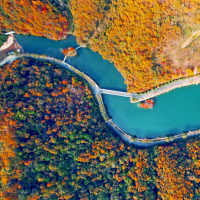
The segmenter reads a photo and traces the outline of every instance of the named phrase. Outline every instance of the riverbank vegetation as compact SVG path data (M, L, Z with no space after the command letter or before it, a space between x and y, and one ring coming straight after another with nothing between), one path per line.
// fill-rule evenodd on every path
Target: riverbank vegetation
M182 44L192 35L192 32L199 30L199 5L197 1L193 0L189 2L185 0L183 1L161 1L157 0L153 2L149 0L142 2L138 0L134 1L107 1L106 10L104 6L96 6L96 10L92 9L92 11L85 6L78 7L78 0L71 0L71 8L74 21L77 39L78 42L87 40L91 49L100 53L104 58L114 63L119 72L122 74L128 87L128 92L142 92L175 79L189 76L194 73L194 68L199 66L199 53L198 49L200 44L198 38L184 48L181 48ZM85 33L96 33L94 37L89 38L89 36L85 37ZM93 5L95 1L87 1L87 5ZM95 26L89 26L88 17ZM103 13L98 19L96 12ZM97 31L99 26L102 31Z
M6 0L0 0L0 21L1 19L0 28L0 32L11 31L15 31L16 33L20 33L26 35L44 36L50 39L59 40L63 39L67 36L68 32L68 27L70 19L70 13L65 10L61 11L57 4L52 4L47 0L41 1L19 0L21 1L16 0L12 1Z
M199 157L200 143L199 137L161 146L157 146L146 149L138 149L123 142L105 123L90 89L83 79L53 63L27 58L22 58L0 67L0 139L1 145L0 158L0 193L1 199L18 199L22 200L45 199L96 199L101 200L111 199L161 199L183 199L194 200L199 198L200 176L200 161Z
M6 43L8 36L7 35L0 34L0 48L4 43L5 41Z
M68 33L75 35L78 43L82 46L87 46L99 53L106 59L112 62L125 79L127 86L128 92L134 92L141 93L176 79L193 75L199 72L199 62L200 54L198 50L200 48L199 35L199 24L200 16L199 12L200 8L198 2L194 0L173 1L147 0L144 3L139 0L133 1L112 1L86 0L82 1L74 0L65 1L43 0L38 1L24 0L16 1L0 0L1 9L0 16L1 21L0 26L1 31L6 31L13 30L18 33L40 36L44 36L51 39L58 40L64 39ZM187 39L193 35L192 40ZM186 41L192 42L187 44Z
M8 38L8 36L1 34L0 35L0 48L4 43L5 42L6 42ZM3 51L0 51L0 61L4 59L7 55L8 54Z

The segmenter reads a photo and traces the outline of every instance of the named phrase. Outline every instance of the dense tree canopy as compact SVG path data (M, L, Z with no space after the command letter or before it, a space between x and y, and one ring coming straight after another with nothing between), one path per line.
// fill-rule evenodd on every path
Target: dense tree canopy
M140 149L125 143L106 125L100 113L98 105L88 85L83 79L53 63L27 58L23 58L0 67L0 199L23 200L61 199L100 200L118 199L143 200L195 200L200 198L200 138L197 137L161 146L157 146L146 149ZM116 67L124 76L129 92L141 92L168 81L185 76L193 76L195 67L199 73L199 40L195 38L188 46L181 48L181 46L193 32L199 30L200 10L198 0L169 1L149 0L143 1L137 0L133 1L85 0L81 1L75 0L67 1L71 14L67 7L61 7L53 0L0 0L0 32L13 30L18 33L42 36L56 40L64 39L69 31L75 35L80 44L87 45L93 50L98 52L106 59L114 63ZM2 38L2 42L6 39Z
M8 36L1 34L0 35L0 48L3 44L3 43L7 41Z
M69 21L65 16L69 17L68 13L57 12L56 7L46 2L29 0L12 0L14 1L6 0L0 0L0 31L14 31L17 33L21 33L25 35L29 34L39 36L44 36L50 39L59 40L65 38L68 32Z
M163 1L157 0L147 0L143 1L139 0L96 1L90 0L81 1L81 6L78 0L71 0L71 11L74 19L75 33L78 42L83 43L87 41L91 49L100 53L107 60L114 62L115 66L125 79L129 92L140 92L145 91L161 84L177 78L193 75L194 68L199 66L200 56L199 50L200 44L199 40L195 39L191 44L182 49L181 46L191 35L195 31L199 31L199 23L200 17L199 13L200 5L198 0L193 0L173 1L167 0Z
M0 0L0 31L3 32L13 30L18 33L40 36L44 36L51 39L58 40L64 39L68 33L74 34L77 38L77 42L82 45L90 47L93 51L97 51L106 59L115 64L115 66L123 76L129 92L143 92L175 79L190 76L200 72L199 64L200 58L199 47L200 49L200 41L197 34L190 43L183 48L183 44L195 31L199 31L200 13L199 15L200 5L198 0L176 0L172 1L168 0L163 1L159 0L127 0L123 1L119 0L69 0L67 1L43 0L36 1L32 0Z
M23 58L0 67L0 153L0 193L1 199L18 199L22 200L45 199L90 199L105 200L109 199L168 200L195 200L199 198L200 166L200 160L199 156L200 144L199 137L162 146L145 149L138 149L123 142L104 122L95 99L88 85L78 76L52 63L27 58Z

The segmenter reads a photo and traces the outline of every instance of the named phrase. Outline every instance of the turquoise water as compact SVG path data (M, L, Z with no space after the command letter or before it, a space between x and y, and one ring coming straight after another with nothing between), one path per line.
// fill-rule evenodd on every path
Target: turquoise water
M155 102L155 107L151 110L147 110L137 107L137 104L131 104L129 98L109 95L103 95L104 102L108 113L113 120L113 122L126 132L141 138L149 137L154 138L158 136L164 136L168 134L178 134L184 131L194 130L200 128L200 86L190 86L188 87L180 88L156 97ZM89 75L102 88L122 91L126 91L126 86L123 78L115 68L113 64L108 61L103 59L99 54L85 48L78 49L78 57L69 58L65 61L68 63ZM72 35L63 41L53 41L45 38L30 36L15 35L17 40L21 46L23 46L25 52L41 54L45 54L62 60L64 57L59 48L65 48L70 46L77 47L76 40Z
M163 94L155 98L155 104L154 109L147 109L138 108L136 104L130 104L128 98L103 95L103 97L108 108L109 113L112 117L114 122L123 130L131 134L141 138L148 137L154 138L158 136L164 136L168 134L179 134L184 131L195 130L200 127L200 85L198 86L191 86L178 89L172 91L168 93Z
M98 83L99 87L109 89L124 91L126 92L126 85L124 84L124 80L120 73L116 69L113 64L108 61L103 59L102 56L86 48L81 48L77 50L78 56L70 58L67 58L65 62L75 67L91 77L94 81ZM42 54L63 60L65 56L61 53L60 48L74 47L74 48L78 47L76 40L74 36L69 36L66 40L62 41L57 41L51 40L41 37L31 36L15 35L18 42L23 48L25 52L33 53Z

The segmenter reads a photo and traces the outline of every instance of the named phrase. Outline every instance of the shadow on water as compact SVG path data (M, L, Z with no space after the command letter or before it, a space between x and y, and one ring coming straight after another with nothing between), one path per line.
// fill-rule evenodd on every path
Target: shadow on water
M105 101L104 95L100 95L102 96L103 103L104 101L104 106L106 110L107 114L110 119L112 119L112 117L109 113L109 110Z
M155 96L154 98L152 98L154 101L154 106L152 107L155 107L157 102L157 100Z
M173 128L175 129L171 129L167 134L168 135L174 135L181 134L181 130L177 128Z
M199 130L200 128L200 126L194 126L189 124L187 125L186 125L183 132L195 130ZM199 122L199 124L200 124L200 123Z

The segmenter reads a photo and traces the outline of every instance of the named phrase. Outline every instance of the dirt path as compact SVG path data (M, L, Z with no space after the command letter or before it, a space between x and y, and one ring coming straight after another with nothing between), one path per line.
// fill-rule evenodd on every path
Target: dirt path
M193 32L192 36L185 41L184 44L183 43L181 47L182 49L185 48L187 46L200 35L200 30L198 31Z

